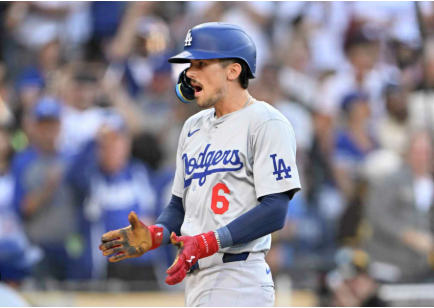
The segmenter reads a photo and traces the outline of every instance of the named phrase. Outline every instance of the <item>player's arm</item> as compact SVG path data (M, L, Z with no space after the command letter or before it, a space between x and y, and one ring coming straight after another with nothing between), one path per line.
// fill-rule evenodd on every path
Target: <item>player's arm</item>
M289 202L296 190L292 190L287 192L267 195L261 198L261 203L257 206L239 217L226 226L216 230L220 243L220 248L224 248L247 243L254 240L277 231L283 228L286 219L286 215L288 210Z
M172 194L172 198L169 204L163 211L156 221L156 226L163 228L163 236L162 245L168 244L170 241L170 234L173 232L180 235L180 230L184 219L185 213L183 205L182 198Z

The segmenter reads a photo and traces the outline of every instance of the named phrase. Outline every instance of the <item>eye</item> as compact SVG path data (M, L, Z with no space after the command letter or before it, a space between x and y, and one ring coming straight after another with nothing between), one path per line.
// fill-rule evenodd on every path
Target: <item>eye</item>
M206 65L205 62L200 61L198 65L200 67L202 67Z

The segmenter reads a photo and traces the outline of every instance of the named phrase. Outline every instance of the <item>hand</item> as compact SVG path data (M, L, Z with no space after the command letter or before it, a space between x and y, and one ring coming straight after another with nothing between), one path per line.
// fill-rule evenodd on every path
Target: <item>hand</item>
M217 252L219 248L214 232L210 231L210 232L197 235L198 236L182 236L178 237L173 231L171 235L171 243L178 247L178 252L174 262L172 265L166 272L169 276L165 279L167 284L172 285L182 282L190 268L200 259L210 256Z
M59 184L60 184L62 180L63 172L62 168L59 166L54 166L50 167L48 171L47 170L45 185L46 188L49 189L57 188Z
M152 226L148 227L139 220L135 212L131 212L128 217L131 226L121 229L109 232L103 235L101 239L102 242L99 247L103 252L103 256L115 255L109 258L109 262L117 262L127 258L140 257L149 250L157 248L161 243L163 236L163 228Z
M174 262L172 265L166 272L169 276L165 279L167 284L172 285L179 283L186 277L186 274L199 258L199 252L200 248L196 238L191 236L182 236L178 237L173 231L171 237L171 243L178 247L178 252Z
M406 231L403 234L403 239L405 243L414 249L420 252L421 253L428 253L432 251L434 247L433 240L432 236L430 234L423 232L411 229Z

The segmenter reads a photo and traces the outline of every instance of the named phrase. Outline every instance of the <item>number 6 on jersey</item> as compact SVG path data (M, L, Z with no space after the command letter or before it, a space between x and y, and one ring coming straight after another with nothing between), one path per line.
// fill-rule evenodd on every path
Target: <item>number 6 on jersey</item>
M229 194L230 192L226 185L222 183L217 183L213 188L212 193L212 197L211 208L215 214L219 214L219 215L223 214L228 210L229 206L229 202L226 198L225 196L222 196L218 194L221 189L224 193ZM219 202L223 203L221 207L218 207L217 204Z

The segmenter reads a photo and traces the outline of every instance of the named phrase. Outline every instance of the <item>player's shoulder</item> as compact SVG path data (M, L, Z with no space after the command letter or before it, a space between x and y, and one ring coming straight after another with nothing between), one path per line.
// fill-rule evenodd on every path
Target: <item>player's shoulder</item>
M212 115L214 111L214 108L209 109L203 110L191 116L186 120L184 125L184 129L188 129L187 130L193 127L200 127L204 120L208 117Z
M275 108L269 104L263 101L256 101L252 106L249 116L251 120L251 126L254 129L258 128L264 124L271 121L274 122L281 122L285 123L292 128L291 124L285 116L279 111Z

